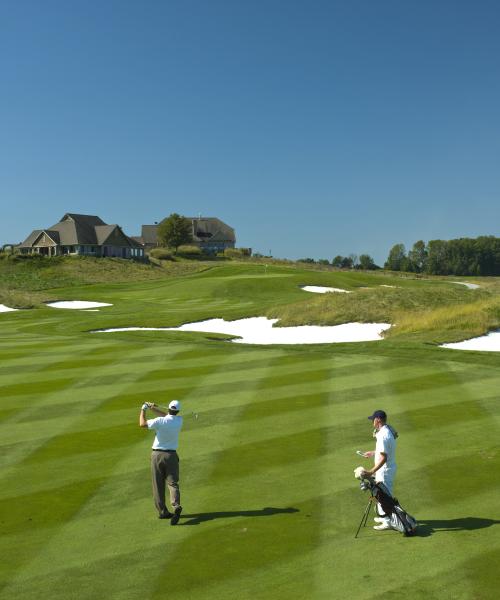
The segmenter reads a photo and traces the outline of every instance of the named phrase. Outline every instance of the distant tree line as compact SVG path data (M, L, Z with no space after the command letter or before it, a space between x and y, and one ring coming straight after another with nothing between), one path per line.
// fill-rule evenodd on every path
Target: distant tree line
M392 247L384 267L394 271L403 271L441 275L500 275L500 238L492 236L483 236L476 238L464 238L449 240L431 240L427 244L421 240L417 241L407 253L404 244L397 244Z
M380 267L376 265L372 257L367 254L362 254L358 257L355 253L348 256L343 256L339 255L335 256L331 262L326 259L320 259L316 261L312 258L301 258L298 262L319 264L326 265L330 265L334 267L348 269L371 270L379 269Z

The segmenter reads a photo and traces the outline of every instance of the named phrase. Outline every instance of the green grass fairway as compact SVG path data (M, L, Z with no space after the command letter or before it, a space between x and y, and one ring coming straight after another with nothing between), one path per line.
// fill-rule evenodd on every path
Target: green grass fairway
M54 299L91 300L114 304L95 313L44 308L0 314L0 447L0 600L252 600L381 599L492 600L500 598L500 354L444 350L431 343L446 336L446 330L391 336L380 342L310 346L248 346L231 344L208 334L169 332L88 333L94 329L135 325L170 326L205 318L257 316L310 299L299 285L328 285L353 289L391 284L421 291L443 289L442 301L459 305L475 301L474 292L440 281L402 280L385 275L317 272L274 266L228 264L176 277L143 281L102 283L44 290ZM419 536L409 539L393 532L376 532L369 526L353 539L368 499L352 475L354 467L368 463L354 452L374 447L368 414L383 407L400 434L395 494L420 523ZM177 528L158 518L152 502L149 459L153 434L138 427L139 408L145 400L164 404L174 397L182 400L185 425L180 444L183 515ZM495 292L480 292L489 304Z

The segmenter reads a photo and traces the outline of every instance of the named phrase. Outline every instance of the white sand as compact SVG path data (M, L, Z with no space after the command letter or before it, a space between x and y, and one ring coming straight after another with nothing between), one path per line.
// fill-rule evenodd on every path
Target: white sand
M145 331L185 331L218 333L239 336L239 339L231 340L237 343L242 343L266 345L273 344L308 344L329 343L374 341L382 339L381 333L390 328L390 324L384 323L351 323L334 326L308 326L286 327L272 327L279 319L269 319L265 317L254 317L233 321L226 321L222 319L212 319L202 322L185 324L177 328L152 328L134 327L100 330L100 332Z
M486 335L456 343L443 344L441 347L452 349L464 350L489 351L500 352L500 329L499 331L491 332Z
M20 309L11 308L6 306L2 304L0 304L0 312L10 312L19 310Z
M47 306L55 308L68 309L79 309L77 310L93 309L99 307L108 306L112 306L112 304L95 302L83 301L61 301L57 302L47 303Z
M466 286L469 289L477 289L481 287L477 284L470 283L466 282L462 282L454 281L456 282L451 282L453 283Z
M328 293L332 292L339 293L351 293L351 292L343 289L330 287L316 286L303 286L300 288L306 291L316 293Z

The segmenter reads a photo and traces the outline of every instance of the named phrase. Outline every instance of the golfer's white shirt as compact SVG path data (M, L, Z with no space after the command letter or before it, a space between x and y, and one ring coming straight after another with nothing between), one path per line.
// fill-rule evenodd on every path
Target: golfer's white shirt
M396 441L388 426L384 425L376 434L375 463L376 465L381 458L381 453L384 453L387 457L387 461L375 474L375 480L378 482L383 482L389 489L392 494L392 487L396 469L395 457Z
M178 415L168 415L147 420L148 429L154 429L156 433L152 448L154 450L177 450L179 434L183 423L183 418Z

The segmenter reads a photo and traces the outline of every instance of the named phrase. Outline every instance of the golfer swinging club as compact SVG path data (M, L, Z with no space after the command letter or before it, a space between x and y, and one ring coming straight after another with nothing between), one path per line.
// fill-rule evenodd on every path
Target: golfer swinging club
M393 494L393 487L396 470L395 456L397 432L391 426L387 424L387 414L382 410L376 410L368 419L372 421L374 429L374 436L376 439L376 444L375 451L364 452L362 455L366 458L374 457L374 465L371 469L363 471L366 475L375 476L375 481L384 483L391 495ZM373 527L376 530L383 530L392 529L390 522L390 517L385 515L381 505L377 502L377 512L378 516L373 519L379 524Z
M179 521L182 508L180 504L179 475L179 458L177 453L179 433L183 423L183 418L178 415L181 403L177 400L172 400L168 407L168 414L159 409L154 403L146 402L141 408L139 419L140 428L154 429L156 434L152 448L151 462L152 484L154 500L160 519L171 519L171 525L176 525ZM165 499L165 484L169 485L170 501L174 512L170 513L166 508ZM153 410L159 417L147 420L145 414L148 409Z

